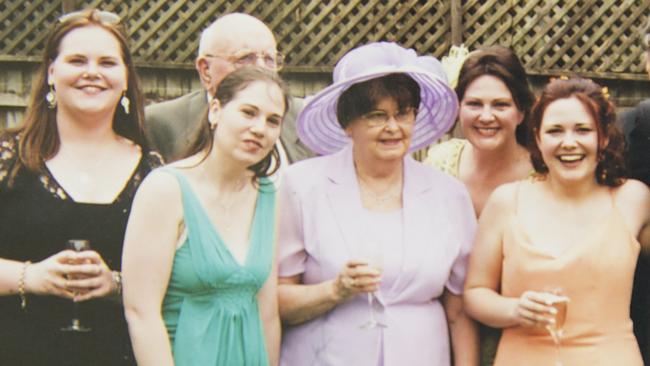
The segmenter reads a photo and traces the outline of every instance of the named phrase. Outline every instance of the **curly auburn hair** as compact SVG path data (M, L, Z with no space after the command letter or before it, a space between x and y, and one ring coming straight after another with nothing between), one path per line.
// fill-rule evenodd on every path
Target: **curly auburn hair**
M541 175L547 175L548 168L543 159L538 144L539 133L546 108L553 102L560 99L575 98L581 102L592 117L595 123L598 136L598 145L605 147L598 150L598 161L595 173L595 178L599 184L614 187L621 185L626 179L626 168L624 156L625 144L624 137L616 125L616 118L615 107L609 100L607 89L589 79L573 78L571 79L553 79L548 83L532 108L529 126L530 130L529 149L533 166L536 172Z

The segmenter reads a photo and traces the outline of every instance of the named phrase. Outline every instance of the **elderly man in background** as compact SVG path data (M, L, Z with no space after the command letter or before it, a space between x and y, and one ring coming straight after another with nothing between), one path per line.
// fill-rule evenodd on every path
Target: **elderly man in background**
M272 32L263 22L252 16L241 13L230 13L219 18L206 28L201 34L197 59L195 63L203 88L175 99L148 106L145 110L145 125L147 137L152 147L159 151L168 163L173 160L188 147L204 112L218 85L224 77L239 67L250 65L255 65L278 71L283 67L283 56L277 50L276 41ZM282 128L280 152L284 154L289 162L297 161L313 155L298 139L295 129L295 119L302 106L302 99L292 98L290 107L285 117Z

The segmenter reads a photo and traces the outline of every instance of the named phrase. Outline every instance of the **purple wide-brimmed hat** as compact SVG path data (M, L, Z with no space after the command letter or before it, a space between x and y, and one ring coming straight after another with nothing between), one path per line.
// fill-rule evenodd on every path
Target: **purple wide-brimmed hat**
M302 142L313 151L322 155L335 153L352 141L339 124L336 113L338 100L342 93L354 84L394 73L405 73L420 85L421 100L413 129L410 151L415 151L429 145L449 130L455 121L458 109L458 104L456 95L447 82L446 76L439 61L431 56L418 56L414 50L404 48L394 43L378 42L362 46L350 51L336 64L333 75L333 84L308 99L297 120L297 133Z

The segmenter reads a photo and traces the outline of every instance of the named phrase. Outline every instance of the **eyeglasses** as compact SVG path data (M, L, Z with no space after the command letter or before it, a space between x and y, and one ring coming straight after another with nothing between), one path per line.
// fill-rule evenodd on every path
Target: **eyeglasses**
M407 125L413 123L415 116L417 113L417 109L413 107L407 107L394 114L396 115L391 116L386 112L382 110L377 110L371 111L361 116L362 119L364 119L369 127L386 127L391 117L394 119L397 124L402 125Z
M257 52L246 50L242 50L232 55L227 55L205 54L204 57L210 57L221 58L231 63L237 67L247 66L256 64L259 59L261 59L266 67L279 71L284 66L284 56L279 52L274 52L270 53L264 52Z
M114 25L120 24L121 20L120 16L112 12L94 9L92 10L85 10L75 11L70 13L64 14L58 18L58 23L63 23L80 19L95 19L103 23Z

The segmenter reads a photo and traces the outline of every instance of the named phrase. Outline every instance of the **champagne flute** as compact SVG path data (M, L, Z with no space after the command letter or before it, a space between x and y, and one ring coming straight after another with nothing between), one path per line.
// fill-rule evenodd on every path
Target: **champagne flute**
M376 241L372 240L366 240L363 249L362 258L368 261L368 267L376 269L381 272L383 265L383 253L382 248L379 247L380 244ZM387 325L378 320L374 304L376 293L366 293L369 310L369 319L359 327L363 329L385 328Z
M78 313L79 304L77 302L73 302L73 309L71 322L68 326L61 328L61 331L70 332L88 332L92 329L81 324L81 322ZM66 242L65 249L72 250L76 252L80 252L86 250L90 250L90 243L88 240L78 239L71 239ZM69 276L70 279L74 277Z
M556 311L554 315L555 317L553 323L546 326L547 331L549 332L554 342L556 353L556 366L563 366L560 357L561 342L564 332L564 327L566 320L569 298L563 294L562 288L553 288L545 291L549 294L549 305L553 307Z

